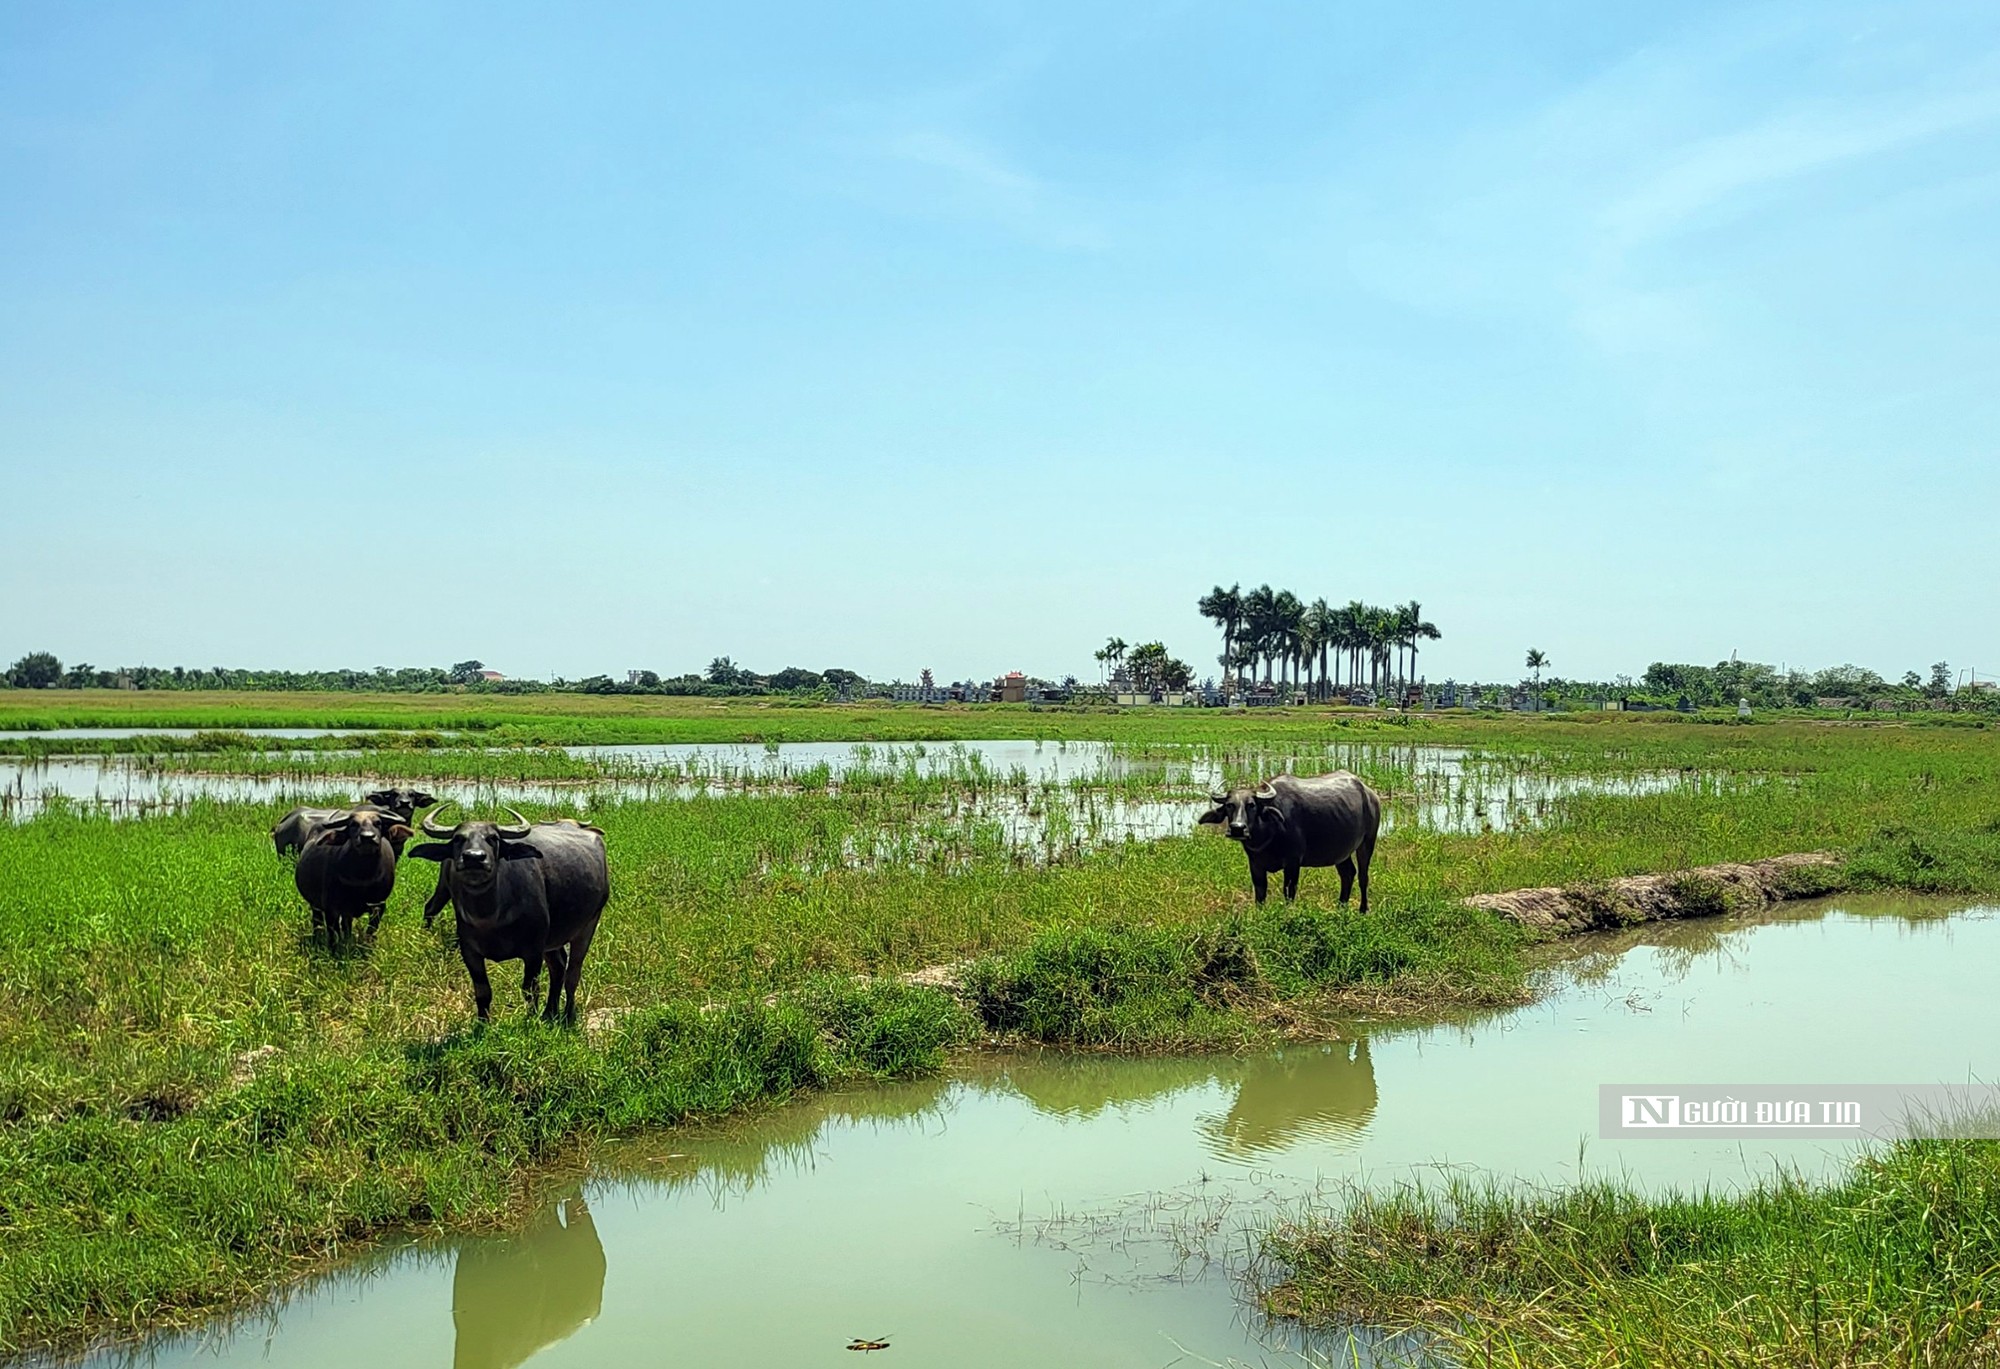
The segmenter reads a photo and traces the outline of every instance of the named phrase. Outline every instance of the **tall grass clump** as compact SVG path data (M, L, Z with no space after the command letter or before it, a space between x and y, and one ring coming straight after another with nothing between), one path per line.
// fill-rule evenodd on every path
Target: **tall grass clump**
M1440 1188L1356 1193L1337 1210L1304 1215L1267 1233L1267 1310L1313 1323L1419 1332L1443 1362L1590 1369L1647 1364L1686 1366L1974 1366L2000 1363L2000 1142L1916 1140L1859 1160L1843 1182L1821 1187L1782 1173L1747 1193L1642 1193L1609 1181L1541 1191L1459 1180Z

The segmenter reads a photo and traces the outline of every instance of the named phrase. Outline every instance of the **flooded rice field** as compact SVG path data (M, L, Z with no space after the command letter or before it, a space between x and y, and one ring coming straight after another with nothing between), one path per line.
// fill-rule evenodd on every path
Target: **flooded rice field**
M0 814L19 821L58 801L131 817L205 800L232 803L328 802L380 780L422 784L443 799L480 807L509 804L532 810L583 813L603 803L733 795L908 790L930 818L983 829L981 836L1033 860L1056 859L1111 842L1144 841L1187 830L1209 791L1269 775L1351 769L1369 779L1386 798L1385 827L1408 823L1440 831L1500 830L1543 822L1568 796L1706 790L1748 782L1743 778L1673 770L1572 774L1530 755L1491 756L1451 747L1344 744L1276 751L1221 751L1199 746L1131 748L1111 743L993 741L926 745L804 743L743 746L650 745L413 752L291 752L0 759Z
M97 1356L92 1365L460 1366L855 1365L852 1340L888 1341L894 1364L1371 1364L1379 1348L1365 1332L1306 1341L1257 1317L1244 1295L1251 1226L1305 1199L1457 1172L1530 1182L1612 1174L1644 1187L1747 1185L1781 1166L1829 1175L1856 1152L1833 1142L1596 1141L1597 1085L1634 1078L1729 1083L1957 1083L1994 1078L2000 1015L1989 968L2000 958L2000 913L1905 895L1793 905L1760 920L1667 924L1579 942L1544 998L1526 1007L1424 1028L1352 1026L1339 1041L1242 1058L977 1057L944 1079L817 1098L722 1126L661 1133L625 1146L601 1171L559 1193L517 1234L381 1249L228 1326Z
M0 729L0 742L82 740L127 740L140 737L190 738L223 734L257 739L294 740L371 735L374 730L361 728L295 727L234 727L226 729L185 727L72 727L45 729Z

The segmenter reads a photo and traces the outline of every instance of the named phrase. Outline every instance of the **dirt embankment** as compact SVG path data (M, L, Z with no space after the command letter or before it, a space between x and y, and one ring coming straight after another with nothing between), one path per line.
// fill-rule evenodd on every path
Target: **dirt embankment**
M1831 853L1817 852L1784 855L1747 863L1728 863L1663 874L1650 874L1564 887L1534 888L1467 897L1466 904L1491 911L1531 928L1557 936L1658 920L1745 913L1779 901L1831 893L1843 887L1843 860Z

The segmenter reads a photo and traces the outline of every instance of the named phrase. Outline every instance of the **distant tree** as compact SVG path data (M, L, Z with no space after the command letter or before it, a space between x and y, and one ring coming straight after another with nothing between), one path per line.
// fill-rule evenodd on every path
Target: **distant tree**
M1550 664L1549 658L1542 650L1532 648L1527 651L1525 659L1526 667L1534 672L1534 685L1536 701L1539 706L1541 694L1541 671Z
M1902 687L1912 691L1920 691L1923 685L1923 677L1913 670L1905 673L1901 680Z
M707 669L706 678L710 684L727 686L741 684L746 672L737 666L731 658L725 656L713 659Z
M1129 645L1121 638L1114 637L1107 641L1105 646L1094 654L1094 658L1100 663L1101 673L1110 672L1115 673L1115 668L1124 662Z
M1441 633L1435 624L1423 619L1421 602L1413 600L1402 606L1399 611L1402 630L1409 654L1408 678L1417 678L1416 667L1420 641L1434 641L1440 639Z
M798 667L787 667L770 677L771 687L780 691L793 692L807 691L820 688L824 683L823 677L817 672Z
M651 670L639 670L635 682L637 686L646 689L657 689L661 683L661 678L657 673Z
M14 663L8 673L10 682L17 688L50 688L57 684L63 674L63 668L59 659L50 652L34 652L25 655Z
M1223 636L1223 650L1220 659L1225 666L1233 658L1237 635L1243 623L1244 607L1240 585L1233 585L1226 590L1218 584L1197 602L1198 611L1221 629Z
M484 662L475 659L458 662L452 665L447 673L448 678L452 683L465 684L477 682L482 679L485 668Z
M1951 693L1952 680L1950 668L1947 662L1940 661L1933 664L1925 691L1928 696L1934 698L1943 698Z
M92 687L97 681L97 672L90 663L79 663L66 670L59 681L60 687L67 689L82 689Z

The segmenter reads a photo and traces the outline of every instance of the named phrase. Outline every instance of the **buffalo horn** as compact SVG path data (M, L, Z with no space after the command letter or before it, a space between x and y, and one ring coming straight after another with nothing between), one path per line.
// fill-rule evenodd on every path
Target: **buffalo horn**
M1228 799L1227 793L1223 791L1218 790L1211 792L1210 797L1212 802L1218 805L1226 803Z
M439 825L434 822L435 817L455 805L454 802L448 801L431 812L423 815L420 819L421 828L427 836L437 839L449 839L455 833L455 826Z
M516 839L526 837L531 826L530 821L509 805L506 810L515 818L515 826L497 826L497 832L502 838Z
M1277 792L1271 783L1267 781L1261 784L1254 794L1259 801L1269 801L1277 798Z

